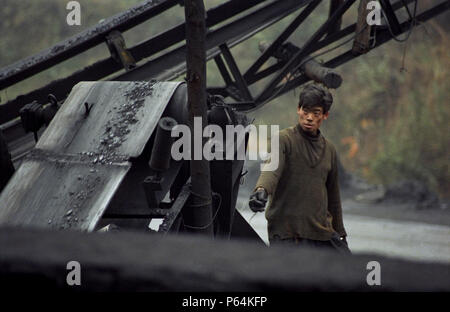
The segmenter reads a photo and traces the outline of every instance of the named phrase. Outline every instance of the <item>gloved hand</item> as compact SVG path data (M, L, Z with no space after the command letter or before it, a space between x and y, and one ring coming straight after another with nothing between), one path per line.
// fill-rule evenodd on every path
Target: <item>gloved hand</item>
M263 212L265 209L266 204L268 200L268 195L265 189L261 188L259 188L250 196L249 205L250 209L254 212Z

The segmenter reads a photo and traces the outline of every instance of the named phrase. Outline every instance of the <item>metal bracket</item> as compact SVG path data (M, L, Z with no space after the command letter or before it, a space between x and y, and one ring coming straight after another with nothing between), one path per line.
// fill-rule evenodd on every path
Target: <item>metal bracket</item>
M153 175L155 176L149 176L145 178L142 184L145 194L147 201L148 207L151 209L159 208L159 201L157 200L155 192L158 191L162 190L161 179L159 176Z
M354 55L358 55L366 53L371 49L371 38L372 26L366 23L367 12L366 8L369 0L361 0L358 10L358 15L356 25L356 29L355 31L356 35L353 43L352 52Z
M399 35L402 31L401 32L401 27L399 23L395 13L392 6L389 1L385 0L380 0L379 2L382 8L384 14L391 28L393 33L395 36Z
M125 41L122 35L119 31L115 30L106 36L106 43L113 59L119 63L124 67L127 72L137 66L133 57L126 47Z
M158 232L165 235L171 231L172 227L177 219L179 219L179 215L181 211L187 202L190 197L191 193L190 188L190 177L183 186L180 191L177 197L172 206L165 216L163 222L160 226Z
M241 74L237 65L226 43L219 46L219 47L226 62L235 80L235 82L241 94L241 97L245 100L250 101L254 100L248 88L247 84L245 80Z

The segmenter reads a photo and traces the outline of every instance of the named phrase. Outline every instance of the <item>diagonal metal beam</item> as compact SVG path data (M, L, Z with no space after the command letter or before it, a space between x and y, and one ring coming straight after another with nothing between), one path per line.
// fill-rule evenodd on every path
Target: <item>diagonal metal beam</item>
M280 20L284 17L294 12L308 3L308 0L283 0L281 1L273 1L265 6L213 31L208 32L206 40L207 48L207 59L212 58L220 52L218 46L224 43L231 47L247 39ZM169 79L173 79L185 73L184 57L185 59L185 46L182 46L156 59L150 61L131 71L113 78L115 80L143 80L153 78L165 80Z
M287 75L300 60L307 56L311 52L313 45L317 42L326 34L329 29L330 25L334 25L337 20L341 17L356 0L347 0L336 10L332 17L327 20L305 44L295 56L286 64L278 75L272 79L272 80L261 94L257 97L257 102L260 102L262 98L267 98L268 95L273 93L273 91L281 80Z
M73 86L80 81L90 81L99 80L123 69L111 56L74 73L67 77L56 80L40 88L19 96L15 99L8 102L0 106L0 124L16 118L20 109L24 105L36 100L41 103L45 103L49 93L53 94L59 99L64 99L68 94ZM170 29L134 46L129 49L136 63L144 58L160 52L184 40L185 32L185 24L183 23ZM250 0L243 2L231 0L208 10L207 14L206 25L212 27L233 17L240 13L248 10L260 3L269 2L268 0ZM274 19L274 15L279 14L281 18L291 13L293 9L298 9L302 4L292 0L287 0L277 9L274 3L268 4L266 9L263 8L257 11L264 14L251 12L247 16L256 21L250 25L254 30L256 23L262 23L263 27L266 20ZM169 52L162 57L167 59L161 62L161 66L156 69L160 72L165 71L172 65L172 60L166 61L174 54ZM214 31L214 36L222 37L223 29L232 28L231 23ZM227 37L227 41L238 34L233 30L232 37ZM144 80L147 78L131 78L126 80ZM184 60L184 52L179 56ZM262 16L262 18L255 18L256 15ZM133 75L140 70L134 70ZM144 72L148 72L148 68L145 68ZM271 9L272 13L266 13Z
M232 84L233 82L227 68L226 67L221 55L220 54L214 57L215 62L224 81L226 86L228 86Z
M382 8L384 14L391 28L394 35L398 35L401 31L401 27L395 14L394 10L391 5L389 0L379 0L379 2Z
M191 186L191 178L189 178L183 186L172 206L167 212L162 224L159 227L158 232L162 233L166 236L172 229L172 227L179 216L181 211L186 204L191 194L190 188Z
M302 11L291 23L262 54L252 66L248 69L244 75L245 80L250 80L257 73L260 68L273 54L289 37L303 22L313 11L316 7L320 4L321 0L314 0L304 9Z
M355 32L356 28L356 23L351 25L350 25L343 29L333 34L329 34L323 39L313 46L311 53L313 53L324 47L345 37ZM285 62L280 61L259 72L251 77L247 80L247 84L250 85L258 81L267 77L283 67L285 64ZM393 3L393 9L396 10L400 9L404 5L414 2L416 0L403 0Z
M178 0L154 0L152 1L146 1L124 12L111 17L105 21L94 26L74 36L63 41L52 47L37 54L12 64L0 70L0 90L12 85L33 75L57 64L78 54L104 42L105 38L111 31L116 30L123 32L145 21L178 4Z
M104 42L107 35L111 32L115 30L123 32L147 20L180 3L180 0L148 0L122 13L116 15L99 24L94 26L43 51L0 69L0 90L12 85L70 58ZM142 42L130 50L136 61L162 50L184 39L184 23L183 23L149 40ZM209 10L207 15L206 26L210 27L228 18L263 2L269 0L257 0L237 1L231 0ZM112 58L98 62L95 69L103 73L103 77L122 69L111 62ZM96 80L100 78L94 78L91 80ZM114 69L108 72L107 69Z
M342 22L342 18L341 18L337 20L335 24L330 26L330 30L328 31L327 36L329 36L339 31L341 27ZM331 17L334 11L342 4L344 0L331 0L330 2L329 13L329 17Z
M327 46L332 43L336 42L345 37L349 35L354 33L356 28L356 23L351 25L350 25L336 33L330 35L316 43L312 48L311 54ZM251 85L271 75L282 68L287 63L283 61L280 61L259 72L251 77L247 82L248 85ZM216 86L208 88L212 94L219 94L225 97L232 96L229 92L227 88L219 87ZM394 3L392 8L395 10L401 9L403 5L412 3L416 0L402 0ZM246 108L242 108L241 111L250 111ZM252 109L259 106L255 105L252 108Z
M240 91L241 95L241 96L244 100L251 101L253 100L252 96L244 79L241 74L239 69L227 45L223 44L219 46L219 47L225 60L226 61L231 72L235 80L236 84Z
M446 1L422 13L415 18L418 23L422 23L450 9L450 1ZM335 68L361 55L354 55L350 48L350 50L339 55L324 63L323 66L331 68ZM290 81L284 86L277 87L274 91L279 96L311 80L304 75L301 75ZM390 41L393 38L388 29L378 31L377 36L377 40L374 48L378 47ZM407 32L410 29L411 21L409 20L400 24L400 34ZM255 107L244 111L248 112L262 107L259 105L269 98L262 98Z

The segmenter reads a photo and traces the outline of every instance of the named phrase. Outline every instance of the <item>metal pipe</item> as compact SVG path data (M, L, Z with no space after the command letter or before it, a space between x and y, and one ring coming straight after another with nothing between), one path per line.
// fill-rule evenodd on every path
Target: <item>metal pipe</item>
M194 117L201 117L202 125L201 133L202 145L203 148L203 129L207 124L206 83L206 47L205 40L206 36L205 17L205 12L203 0L185 0L186 33L187 55L186 59L187 69L188 98L189 114L189 121L191 132L191 159L190 164L191 182L191 201L185 209L183 215L186 231L213 236L211 195L210 166L209 162L201 155L200 160L195 160L194 155L194 145L197 133L194 132Z

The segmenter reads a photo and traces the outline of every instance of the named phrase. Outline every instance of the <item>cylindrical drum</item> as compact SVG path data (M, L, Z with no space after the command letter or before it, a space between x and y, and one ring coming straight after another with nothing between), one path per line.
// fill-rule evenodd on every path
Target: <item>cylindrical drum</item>
M176 119L169 117L162 117L158 123L155 140L153 145L150 162L150 167L154 170L161 172L166 170L170 167L171 153L171 149L173 141L171 134L172 129L177 125Z

